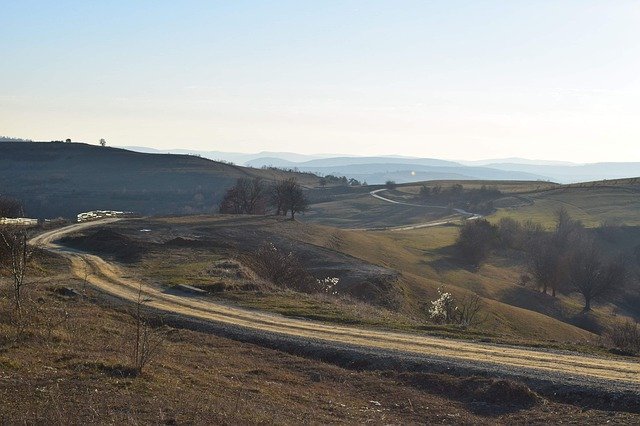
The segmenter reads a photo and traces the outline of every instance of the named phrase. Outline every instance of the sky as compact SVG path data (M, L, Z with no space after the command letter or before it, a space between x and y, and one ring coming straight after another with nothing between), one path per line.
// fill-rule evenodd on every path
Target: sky
M37 140L67 139L95 143L102 137L111 145L246 152L279 151L373 155L399 155L467 160L510 157L586 162L607 161L640 161L640 1L611 0L461 1L346 0L288 1L58 1L0 0L2 23L0 27L0 134Z

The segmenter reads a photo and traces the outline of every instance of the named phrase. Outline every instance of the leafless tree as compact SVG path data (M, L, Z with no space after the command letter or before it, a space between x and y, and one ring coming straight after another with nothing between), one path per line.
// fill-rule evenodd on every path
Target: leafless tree
M0 230L0 266L10 275L12 283L12 289L13 303L18 320L21 320L22 306L22 296L27 267L33 253L33 249L28 244L27 230L5 227Z
M237 180L236 184L227 191L220 206L220 213L241 214L264 214L266 211L267 197L267 188L263 180L259 178L249 179L242 178Z
M132 361L133 367L137 375L142 374L143 370L154 358L158 356L164 342L164 334L161 330L153 328L146 319L143 311L146 301L142 291L142 286L139 286L134 315L135 325L135 332L132 356Z
M555 296L559 276L560 260L558 250L552 242L552 237L545 233L541 232L529 240L527 246L527 268L529 272L542 292L547 294L549 288L552 288L552 295Z
M593 241L587 238L583 238L580 242L576 242L568 262L568 271L569 281L572 288L583 296L585 305L584 310L589 311L594 300L600 299L620 289L624 283L626 274L625 267L622 261L613 261L607 262L602 260L602 256L597 249Z
M248 214L265 214L267 192L267 187L262 179L257 176L246 185L245 210Z
M107 141L103 138L102 137L99 141L100 146L105 147L107 143Z
M291 219L295 219L295 214L306 211L308 208L308 201L301 187L295 178L289 178L277 182L272 191L272 202L277 210L277 214L287 214L289 211L291 215Z
M558 291L562 290L563 285L567 280L568 264L575 242L581 239L584 233L584 229L581 223L571 218L566 209L560 208L555 213L555 227L552 233L545 232L542 228L531 223L524 225L524 238L528 262L528 268L542 292L546 293L551 289L551 294L554 298Z
M459 324L466 327L476 326L486 321L487 317L482 315L484 308L483 301L478 295L474 294L474 295L465 297L458 306L457 312Z

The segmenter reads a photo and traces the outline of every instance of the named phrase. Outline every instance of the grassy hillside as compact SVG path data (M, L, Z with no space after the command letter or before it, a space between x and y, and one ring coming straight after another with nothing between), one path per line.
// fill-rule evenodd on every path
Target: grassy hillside
M557 208L563 207L575 218L581 220L586 226L596 226L606 222L610 224L636 226L640 225L640 178L631 178L567 185L535 192L525 195L528 203L514 208L499 209L497 213L492 217L497 219L504 216L509 216L521 219L531 219L549 226L553 220L553 214Z
M446 250L455 237L455 227L439 227L415 231L389 232L350 231L273 218L225 216L191 216L183 217L129 220L108 225L104 231L94 230L86 234L84 241L93 246L97 253L120 262L129 274L167 288L181 284L194 285L210 291L212 297L220 298L249 307L274 311L287 316L312 318L323 321L355 324L450 336L473 338L480 336L497 341L560 342L583 343L596 341L595 335L570 323L573 318L556 316L553 312L544 312L537 308L543 305L528 305L517 302L534 296L534 292L516 286L517 270L492 264L475 272L448 261ZM316 278L339 277L337 296L307 294L275 287L258 279L244 268L234 268L225 265L242 261L243 256L259 247L264 242L269 242L288 252L292 252ZM477 328L467 329L436 325L429 322L426 308L437 296L437 289L444 285L460 300L477 293L483 298L486 321ZM151 230L141 234L140 228ZM78 241L69 241L75 248Z
M0 194L13 196L23 201L28 215L40 217L73 217L79 212L97 209L129 210L144 214L187 214L213 211L227 188L238 178L258 176L270 180L293 175L282 171L246 168L187 155L159 154L148 154L76 143L41 143L3 142L0 146ZM303 184L315 185L317 179L311 174L294 174Z
M588 314L582 312L582 300L577 294L562 294L556 299L517 284L525 268L525 260L497 253L478 269L472 269L458 261L452 249L460 226L453 225L400 231L380 231L368 232L327 230L316 237L317 244L331 246L340 235L341 249L352 255L403 272L405 295L417 306L421 301L434 299L436 288L445 285L460 298L471 292L485 298L500 326L495 329L517 335L557 337L571 335L579 328L596 331L624 316L638 318L640 314L636 306L640 292L631 270L629 286L618 297L599 305L595 311ZM485 187L498 189L502 194L495 201L495 210L487 218L494 223L503 217L539 222L549 229L553 226L555 210L564 206L571 216L582 221L611 256L625 255L629 258L640 244L640 178L567 185L539 182L493 182L489 181L447 182L424 182L426 186L447 188L462 183L464 190ZM418 197L422 183L398 185L396 190L381 193L387 198L406 203L420 203L422 207L386 203L354 189L351 198L343 194L330 201L314 204L312 212L306 219L318 224L355 228L354 224L367 226L382 223L388 226L423 222L433 210L429 206L433 199ZM594 228L607 223L607 228Z

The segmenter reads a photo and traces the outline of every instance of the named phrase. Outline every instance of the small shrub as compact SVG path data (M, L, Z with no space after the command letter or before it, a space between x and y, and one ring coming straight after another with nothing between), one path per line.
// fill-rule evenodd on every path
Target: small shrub
M447 292L443 288L438 289L439 298L431 302L431 306L428 311L430 319L434 322L440 324L449 324L455 321L458 313L458 309L455 304L455 300L452 294Z
M275 284L282 287L305 292L313 292L318 291L319 283L309 274L293 252L287 252L280 249L271 243L265 243L257 250L247 255L243 256L243 263L253 270L258 276Z
M438 289L439 297L432 302L428 310L429 317L432 322L439 324L456 324L463 327L468 327L478 325L486 320L486 318L480 318L483 311L483 304L482 300L478 295L466 296L458 303L452 294L445 291L442 287Z
M622 350L627 353L634 354L640 354L640 327L638 323L634 323L630 321L620 322L609 328L605 333L605 338L615 347Z

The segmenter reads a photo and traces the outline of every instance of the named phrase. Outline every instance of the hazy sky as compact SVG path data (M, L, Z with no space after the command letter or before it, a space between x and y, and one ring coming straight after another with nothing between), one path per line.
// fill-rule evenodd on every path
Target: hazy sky
M0 56L0 134L43 140L70 138L94 143L103 136L111 145L141 145L159 148L187 148L246 152L293 151L304 153L393 154L459 159L476 159L513 156L579 161L640 161L640 1L608 0L398 1L238 1L0 1Z

